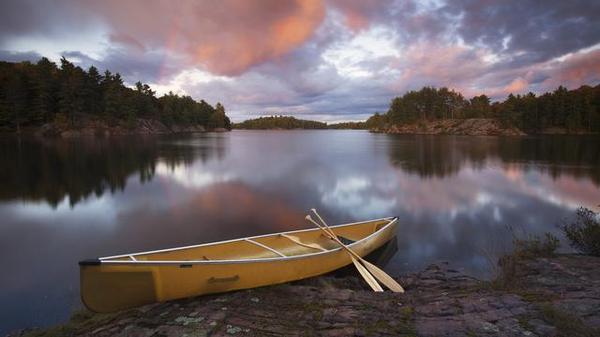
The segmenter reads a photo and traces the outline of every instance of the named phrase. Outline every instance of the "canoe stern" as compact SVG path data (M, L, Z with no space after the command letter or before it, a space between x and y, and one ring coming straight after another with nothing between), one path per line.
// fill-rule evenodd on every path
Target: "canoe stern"
M95 312L110 312L129 307L133 307L158 301L155 274L151 267L131 268L122 268L125 266L116 266L97 264L80 264L80 288L81 300L87 308Z

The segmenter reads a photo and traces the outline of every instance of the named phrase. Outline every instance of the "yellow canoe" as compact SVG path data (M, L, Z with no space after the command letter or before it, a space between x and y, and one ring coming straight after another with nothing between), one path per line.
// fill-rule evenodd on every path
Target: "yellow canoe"
M350 264L351 260L348 254L316 228L263 235L240 239L183 247L99 258L80 262L81 299L87 308L96 312L110 312L156 302L207 294L278 284L324 274ZM397 217L391 217L330 227L340 238L348 240L348 247L361 256L367 255L393 238L396 231Z

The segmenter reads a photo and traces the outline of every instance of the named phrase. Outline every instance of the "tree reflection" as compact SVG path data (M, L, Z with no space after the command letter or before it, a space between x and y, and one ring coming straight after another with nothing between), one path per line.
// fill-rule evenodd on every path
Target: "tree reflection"
M0 139L0 200L7 201L14 200L45 201L55 208L67 196L72 207L92 194L99 197L107 191L114 193L125 189L128 178L135 174L139 175L140 182L144 183L153 179L158 161L164 162L170 167L181 165L189 165L196 160L206 161L215 156L222 158L225 152L222 137L202 136L182 136L165 138L149 137L126 137L110 139L99 139L53 140L21 139L10 137ZM194 137L191 145L178 145L178 141ZM199 142L205 145L195 147L193 142Z
M461 137L429 136L420 136L390 136L388 153L392 164L410 173L415 173L424 178L435 177L442 177L455 174L467 163L478 167L482 167L494 144L489 139L483 138L482 141L472 142L473 138Z
M590 178L596 185L600 185L600 139L596 136L546 136L531 138L509 138L499 142L497 153L493 154L501 159L503 163L512 164L521 164L525 168L533 168L547 173L555 179L565 174L580 178Z
M388 154L392 164L409 173L415 173L424 178L435 177L444 177L457 174L463 166L469 166L476 169L481 168L490 160L497 160L506 165L521 165L524 169L531 167L537 170L546 171L554 178L558 178L563 174L568 174L580 178L590 178L596 185L600 185L600 138L593 136L554 136L532 137L475 137L453 136L403 136L391 135L388 144Z

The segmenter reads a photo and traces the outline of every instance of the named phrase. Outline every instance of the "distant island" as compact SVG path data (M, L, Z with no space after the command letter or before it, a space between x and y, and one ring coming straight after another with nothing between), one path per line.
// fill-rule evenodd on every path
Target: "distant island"
M504 135L549 134L588 134L600 132L600 85L593 87L587 85L571 91L561 86L554 91L538 96L532 93L524 95L510 95L502 102L491 103L489 97L485 95L476 96L468 100L460 93L446 88L425 87L418 91L411 91L392 100L388 111L382 114L377 113L366 121L366 128L376 132L414 134Z
M60 67L46 58L41 59L36 63L26 62L0 62L0 132L29 132L45 135L71 136L85 134L120 134L165 133L216 130L230 130L231 123L222 104L217 103L214 107L203 100L197 102L189 96L179 96L171 92L158 98L148 85L137 81L134 88L127 87L118 73L114 74L107 70L102 74L92 65L87 71L70 62L63 57L60 62Z
M331 129L367 129L367 127L366 122L362 121L358 121L360 122L342 122L338 123L328 124L328 128Z
M235 123L231 126L235 129L256 129L261 130L272 129L281 130L304 129L366 129L366 124L363 122L345 122L330 124L322 122L310 120L298 119L292 116L271 116L261 117L253 119L249 119L239 123Z
M418 91L411 91L401 96L393 98L386 113L376 113L364 122L346 122L331 124L317 121L298 119L291 116L277 116L261 117L234 124L233 129L278 129L282 130L297 129L367 129L373 132L405 134L497 135L518 136L540 134L593 134L600 133L600 85L594 86L584 86L570 91L561 86L554 91L538 96L532 93L525 95L509 95L505 101L492 103L489 97L484 94L466 100L461 93L445 88L424 87Z
M231 126L235 129L258 129L262 130L267 129L280 129L284 130L297 129L326 129L328 124L316 121L299 119L291 116L268 116L266 117L261 117L254 119L249 119L239 123L235 123Z

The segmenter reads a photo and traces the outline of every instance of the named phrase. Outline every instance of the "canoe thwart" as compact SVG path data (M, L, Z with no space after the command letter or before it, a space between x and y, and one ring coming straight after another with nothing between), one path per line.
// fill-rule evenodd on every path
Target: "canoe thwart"
M284 254L273 248L258 242L247 238L243 240L245 241L254 244L272 252L280 256L281 257L287 257Z

